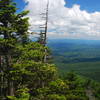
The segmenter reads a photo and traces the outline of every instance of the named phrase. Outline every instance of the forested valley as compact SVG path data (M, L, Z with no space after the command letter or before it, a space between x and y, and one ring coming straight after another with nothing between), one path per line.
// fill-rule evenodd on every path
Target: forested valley
M17 12L16 3L13 2L13 0L0 0L0 100L100 100L100 83L85 77L79 75L73 71L68 72L62 76L62 75L59 74L57 67L54 63L53 65L52 57L49 57L52 53L52 52L49 47L43 45L38 41L33 42L29 37L30 33L28 31L30 25L27 20L30 18L25 17L28 13L30 11L24 11L21 13L15 13ZM48 58L46 62L45 61L45 57L48 57Z

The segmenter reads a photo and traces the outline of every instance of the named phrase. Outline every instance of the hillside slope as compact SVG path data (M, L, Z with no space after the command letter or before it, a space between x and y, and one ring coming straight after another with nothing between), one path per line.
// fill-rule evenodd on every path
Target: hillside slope
M58 67L60 71L60 72L64 72L68 71L73 70L77 72L82 75L84 75L91 78L96 80L99 81L100 81L100 78L96 76L100 76L100 41L98 40L65 40L59 39L61 40L54 39L56 40L49 40L48 46L50 47L53 53L54 61L54 62Z

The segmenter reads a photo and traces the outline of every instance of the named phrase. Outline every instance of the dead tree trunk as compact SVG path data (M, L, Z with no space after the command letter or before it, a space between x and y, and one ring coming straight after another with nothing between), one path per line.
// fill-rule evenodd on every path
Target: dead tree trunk
M6 87L4 73L4 56L0 56L0 100L4 100L6 95Z
M12 78L12 76L11 75L7 75L9 76L7 80L8 87L7 85L7 87L8 95L13 96L14 96L14 84ZM5 58L6 60L7 69L8 73L12 70L11 65L12 67L12 60L11 62L12 58L11 60L11 55L4 56L7 58Z
M1 73L0 78L0 97L1 97L5 96L3 94L3 76L2 63L2 56L0 56L0 75Z
M44 46L46 46L47 42L47 37L48 23L48 14L49 4L49 0L48 1L46 11L45 13L41 13L41 16L42 14L45 21L45 24L40 26L40 30L41 30L40 34L39 43L43 45ZM46 64L47 60L47 49L44 50L45 54L43 59L43 63L44 61Z

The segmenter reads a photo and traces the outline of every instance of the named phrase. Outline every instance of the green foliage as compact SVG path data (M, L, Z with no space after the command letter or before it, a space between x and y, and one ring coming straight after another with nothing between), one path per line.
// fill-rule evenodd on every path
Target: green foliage
M88 98L86 97L84 97L77 95L78 96L71 94L66 96L67 100L88 100Z
M7 54L5 55L9 54L13 54L13 50L15 49L15 44L16 40L12 38L8 39L0 39L0 55L4 55Z
M92 80L91 85L91 87L93 90L94 95L97 100L100 100L100 83L98 82L94 82L96 81Z
M67 100L65 96L63 95L51 94L52 95L47 95L47 96L46 100Z
M76 76L75 72L71 71L72 72L68 72L65 78L66 79L69 81L75 81L77 78L77 74Z
M12 96L8 96L8 99L11 100L29 100L30 96L28 92L29 90L26 88L22 89L21 89L17 91L17 96L16 97Z
M69 88L69 87L63 80L59 79L50 83L50 90L53 92L51 93L62 94L66 94Z
M37 94L40 95L44 95L45 96L51 93L51 91L49 87L46 87L42 88L38 88L37 90Z
M10 67L14 70L9 71L8 76L9 78L10 76L11 80L15 81L16 86L17 86L16 88L20 87L22 85L23 87L23 85L28 87L32 89L37 88L41 88L48 85L51 81L55 80L55 79L57 75L57 70L54 64L50 64L44 63L42 61L44 55L44 51L46 47L43 46L38 43L34 42L33 42L26 44L24 47L20 45L18 46L17 47L15 51L16 52L16 56L14 56L14 61L13 59L14 64Z
M20 60L33 60L37 62L42 61L45 54L44 51L44 50L47 48L43 46L38 43L34 42L32 42L24 46L24 48L21 48L21 52L23 49L23 51L20 57Z
M0 0L0 36L1 34L4 38L5 39L12 38L16 39L15 38L23 44L27 42L28 38L27 36L28 34L28 26L29 28L28 18L24 17L24 16L28 14L28 11L25 11L19 14L16 14L17 8L16 9L16 4L12 2L14 1L11 0Z
M7 99L10 100L17 100L17 98L13 96L7 96Z

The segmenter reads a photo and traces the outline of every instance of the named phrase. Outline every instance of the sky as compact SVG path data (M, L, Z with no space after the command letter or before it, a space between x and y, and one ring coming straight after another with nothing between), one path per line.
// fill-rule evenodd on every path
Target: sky
M49 13L48 30L48 38L63 38L80 39L90 39L94 40L96 39L100 39L100 0L49 0ZM40 30L39 27L40 25L44 24L44 20L41 18L40 13L45 12L46 4L47 4L47 0L15 0L16 4L17 2L17 7L19 8L17 12L19 13L20 12L24 10L28 10L31 12L26 16L29 17L29 22L31 26L30 25L29 31L33 32L37 32Z

